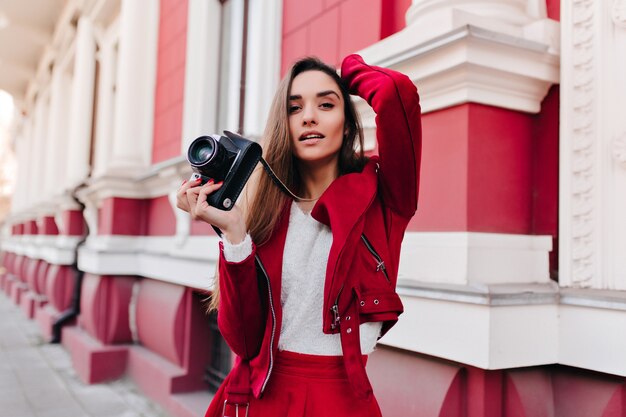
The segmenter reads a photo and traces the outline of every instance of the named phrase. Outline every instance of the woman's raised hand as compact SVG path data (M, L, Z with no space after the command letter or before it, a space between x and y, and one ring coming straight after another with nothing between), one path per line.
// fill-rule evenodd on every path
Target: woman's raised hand
M246 229L244 219L241 211L236 204L230 211L226 211L218 209L209 205L206 198L212 193L216 191L222 186L222 182L216 184L211 180L200 187L200 179L183 183L177 192L177 207L189 213L193 220L202 220L221 229L228 241L234 244L240 243L246 237Z

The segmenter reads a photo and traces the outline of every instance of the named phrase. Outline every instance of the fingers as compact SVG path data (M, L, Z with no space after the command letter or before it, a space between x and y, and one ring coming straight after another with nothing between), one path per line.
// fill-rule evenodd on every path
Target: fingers
M215 183L211 180L200 188L198 195L197 202L199 204L203 207L208 206L208 203L206 202L208 195L218 190L222 186L223 182Z
M189 212L190 210L189 200L187 196L187 191L199 185L202 179L197 179L190 181L185 180L180 187L177 192L177 207L185 211Z
M194 204L191 208L192 217L196 219L201 219L206 221L214 225L215 220L209 216L209 213L213 208L208 204L207 199L210 194L218 190L222 186L223 182L215 183L211 180L199 189L198 188L198 193L195 197ZM191 200L190 203L191 206Z

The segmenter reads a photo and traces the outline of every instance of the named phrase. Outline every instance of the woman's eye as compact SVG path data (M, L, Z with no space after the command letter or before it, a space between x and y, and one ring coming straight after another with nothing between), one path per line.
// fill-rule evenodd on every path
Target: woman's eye
M326 109L330 109L334 108L334 104L332 103L323 103L322 102L321 107Z
M288 108L288 113L291 114L299 110L300 108L300 106L294 105L290 105Z

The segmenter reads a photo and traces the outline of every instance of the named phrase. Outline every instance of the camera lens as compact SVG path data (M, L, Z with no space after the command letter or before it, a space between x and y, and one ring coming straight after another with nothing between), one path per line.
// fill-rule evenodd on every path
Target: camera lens
M201 136L193 141L188 148L187 158L195 171L206 177L213 178L216 182L224 179L230 167L229 152L214 136Z
M217 142L214 138L206 136L196 139L189 148L188 157L189 160L192 165L203 165L210 161L217 146Z

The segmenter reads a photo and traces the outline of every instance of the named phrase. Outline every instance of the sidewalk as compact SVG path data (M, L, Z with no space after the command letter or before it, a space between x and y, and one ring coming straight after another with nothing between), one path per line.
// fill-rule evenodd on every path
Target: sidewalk
M24 314L8 299L4 293L0 292L0 417L170 417L158 405L141 395L133 383L124 379L105 384L86 385L79 380L71 365L69 353L62 346L44 343L36 323L25 318Z

